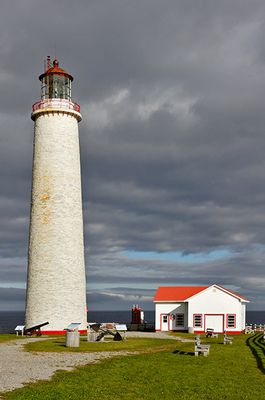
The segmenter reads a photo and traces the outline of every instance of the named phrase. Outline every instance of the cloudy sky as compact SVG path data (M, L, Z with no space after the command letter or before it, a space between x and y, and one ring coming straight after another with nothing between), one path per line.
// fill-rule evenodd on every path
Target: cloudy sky
M250 300L249 310L265 310L265 0L9 0L1 3L0 22L0 158L1 162L0 221L0 310L23 310L26 278L33 133L33 123L30 118L31 105L40 99L40 84L38 77L43 71L43 60L49 55L58 57L61 66L74 75L73 99L80 104L83 117L80 128L88 302L89 310L126 309L137 303L145 309L153 309L152 298L159 285L206 285L216 283L236 291Z

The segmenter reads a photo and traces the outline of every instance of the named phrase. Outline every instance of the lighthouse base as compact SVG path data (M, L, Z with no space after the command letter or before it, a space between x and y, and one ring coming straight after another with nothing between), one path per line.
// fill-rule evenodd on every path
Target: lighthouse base
M67 331L65 330L45 330L40 332L42 333L40 334L45 335L65 335ZM79 330L79 332L82 336L82 334L87 334L87 330Z

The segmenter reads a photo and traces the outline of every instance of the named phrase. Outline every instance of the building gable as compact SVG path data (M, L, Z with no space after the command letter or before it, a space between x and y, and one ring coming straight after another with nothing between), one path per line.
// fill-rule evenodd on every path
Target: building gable
M154 300L155 303L160 302L179 302L188 301L195 296L196 296L209 289L213 289L219 290L234 298L235 298L242 302L249 302L248 300L241 296L217 284L214 284L209 286L167 286L159 287L155 295Z

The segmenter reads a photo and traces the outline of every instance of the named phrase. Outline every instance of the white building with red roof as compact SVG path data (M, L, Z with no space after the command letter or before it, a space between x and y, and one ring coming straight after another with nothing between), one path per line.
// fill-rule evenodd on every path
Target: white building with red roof
M246 317L246 305L249 301L238 294L216 284L209 286L175 286L159 287L154 298L155 308L155 327L156 331L187 331L197 333L205 333L207 328L213 329L215 333L240 333L245 329Z

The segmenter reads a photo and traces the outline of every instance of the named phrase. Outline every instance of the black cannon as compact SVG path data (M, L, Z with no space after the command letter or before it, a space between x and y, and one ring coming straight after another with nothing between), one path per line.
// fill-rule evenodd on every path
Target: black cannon
M42 332L41 334L41 327L45 326L49 324L49 322L43 322L45 323L41 323L33 326L24 330L24 334L29 336L33 336L31 335L36 334L37 336L41 336Z

